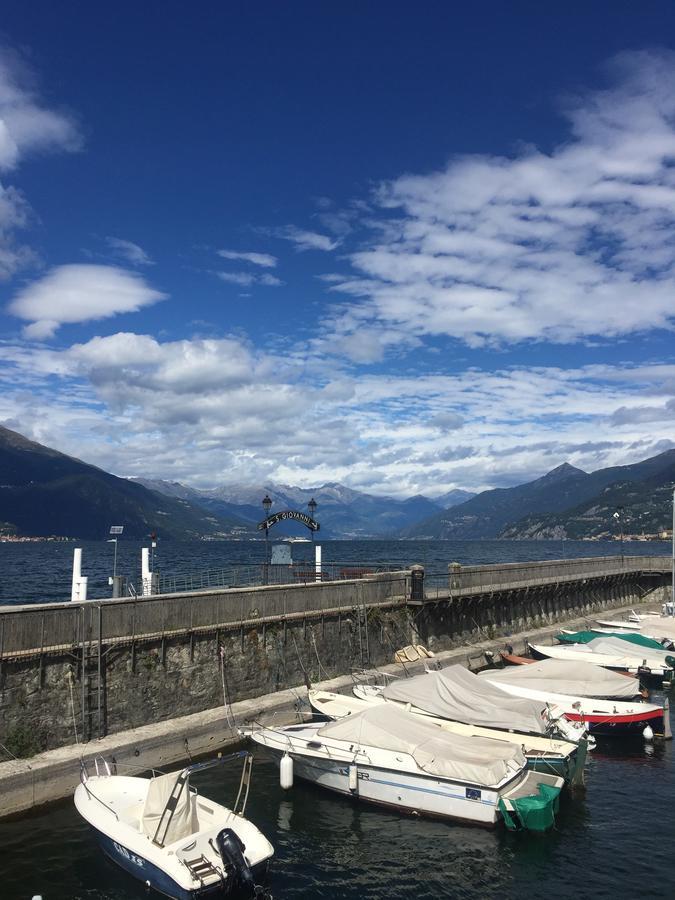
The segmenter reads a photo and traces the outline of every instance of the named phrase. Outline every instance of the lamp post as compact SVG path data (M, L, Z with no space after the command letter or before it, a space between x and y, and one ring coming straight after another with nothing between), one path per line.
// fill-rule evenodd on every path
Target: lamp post
M315 544L314 532L314 528L311 529L312 537L312 544L314 548L315 581L322 581L321 550L321 545ZM317 504L313 496L308 503L308 508L310 517L314 522Z
M310 518L314 520L316 508L317 508L317 504L313 496L308 503L308 507ZM314 530L312 527L311 532L312 538L312 542L314 542Z
M673 491L672 530L672 576L671 585L671 614L675 615L675 487Z
M620 550L622 566L623 566L624 557L623 540L623 516L624 508L623 506L619 506L614 514L614 518L618 520L620 531Z
M117 548L118 540L115 536L115 538L109 539L107 542L114 544L114 553L113 574L113 578L116 578L117 573L116 569L117 559Z
M265 559L264 584L268 584L269 572L269 531L267 523L267 519L273 502L267 493L262 501L265 517Z
M113 598L121 596L122 583L123 579L117 577L117 560L118 540L119 536L123 534L123 530L124 526L110 526L109 535L115 535L106 542L114 544L114 550L113 573L112 578L109 577L108 582L113 588Z

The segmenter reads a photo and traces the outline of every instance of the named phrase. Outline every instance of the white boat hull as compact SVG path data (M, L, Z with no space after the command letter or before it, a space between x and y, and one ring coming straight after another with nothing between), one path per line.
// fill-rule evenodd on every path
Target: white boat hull
M357 764L357 789L350 790L350 766L346 763L315 759L309 760L291 753L294 763L294 770L298 777L340 794L412 814L419 814L465 821L488 826L496 824L498 817L497 803L499 798L497 792L438 780L430 778Z
M410 709L411 713L437 725L445 731L465 736L473 736L517 744L525 755L530 769L562 777L567 781L576 783L583 781L583 767L585 759L585 746L581 754L579 744L542 737L511 733L451 721ZM310 705L315 712L330 719L336 719L355 714L368 708L375 703L394 702L385 700L381 695L365 700L324 691L313 690L308 692Z
M77 811L93 829L104 853L133 876L166 896L179 900L194 900L213 896L226 897L238 889L236 874L230 872L217 847L219 835L224 829L234 833L245 848L245 860L255 880L262 880L274 848L252 823L227 808L191 791L193 818L198 830L167 844L158 844L141 828L141 818L150 779L140 777L105 774L84 778L75 790L74 801ZM200 875L191 872L190 863L195 860L207 860L211 870L204 867Z
M488 785L434 776L424 772L408 754L321 738L316 734L326 723L315 723L278 729L264 728L241 731L254 741L270 750L279 763L284 755L292 758L294 776L344 796L414 815L423 815L491 827L501 818L499 802L537 794L540 783L561 790L563 779L552 775L530 772L523 765L498 784Z
M520 685L514 685L495 678L491 683L510 696L523 697L551 702L563 708L570 719L585 724L591 735L619 737L624 736L641 736L648 724L654 732L662 734L665 728L664 709L656 705L638 702L628 702L554 694L550 694Z
M596 652L585 644L557 645L546 646L542 645L528 644L531 654L537 658L548 658L571 661L586 662L612 670L621 671L626 671L632 674L649 674L670 679L674 670L656 657L650 657L647 650L644 654L632 656L615 656Z

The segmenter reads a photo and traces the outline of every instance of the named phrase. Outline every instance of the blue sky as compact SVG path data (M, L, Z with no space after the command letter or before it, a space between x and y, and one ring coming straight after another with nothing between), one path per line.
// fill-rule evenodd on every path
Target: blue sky
M475 490L530 480L566 460L587 470L634 461L675 446L675 353L675 36L675 8L670 3L576 2L555 10L536 3L340 3L118 4L106 11L92 4L8 1L0 35L0 423L118 474L175 479L198 487L271 481L311 486L334 480L375 494L435 496L456 487Z

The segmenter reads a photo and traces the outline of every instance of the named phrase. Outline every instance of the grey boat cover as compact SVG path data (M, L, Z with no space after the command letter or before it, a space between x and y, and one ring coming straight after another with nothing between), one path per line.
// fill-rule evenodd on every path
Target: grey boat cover
M459 665L454 665L443 669L406 679L398 679L387 686L382 693L386 699L411 705L428 714L467 724L538 735L546 734L548 717L545 703L541 701L508 697L499 689Z
M639 647L638 645L632 645L618 638L607 636L600 636L588 642L586 646L590 647L594 652L634 660L639 664L645 659L659 660L664 667L669 667L665 657L674 655L672 651L661 650L654 648Z
M590 663L553 659L545 659L532 664L509 666L503 669L491 669L483 671L479 677L497 683L509 684L547 693L596 698L631 698L638 694L640 687L638 680L626 677Z
M452 734L391 704L380 704L362 712L323 725L317 732L320 737L343 741L352 745L408 754L412 756L419 768L431 775L493 788L512 778L525 767L526 761L520 746L514 743Z

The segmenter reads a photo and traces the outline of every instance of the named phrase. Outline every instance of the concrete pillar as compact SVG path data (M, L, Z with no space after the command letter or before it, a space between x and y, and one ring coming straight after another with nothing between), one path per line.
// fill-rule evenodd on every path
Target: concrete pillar
M449 565L449 587L451 598L456 590L457 592L461 587L461 564L457 562L454 562Z

